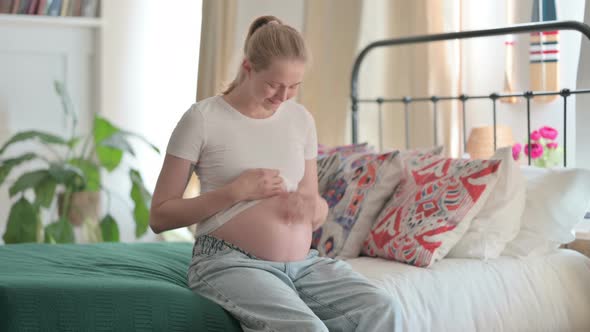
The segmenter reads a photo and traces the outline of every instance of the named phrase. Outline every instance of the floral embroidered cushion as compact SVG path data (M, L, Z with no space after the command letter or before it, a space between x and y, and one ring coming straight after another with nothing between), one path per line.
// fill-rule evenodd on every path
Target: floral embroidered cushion
M345 145L330 147L322 144L318 144L318 160L323 158L328 157L334 154L339 154L343 157L346 157L354 153L365 152L374 152L374 148L370 146L366 142L362 143Z
M399 185L381 212L363 244L363 253L370 256L377 256L421 267L428 267L445 256L467 230L472 219L479 211L496 183L500 160L469 160L445 158L427 153L418 152L406 155L398 159L403 174Z
M356 144L333 147L328 147L318 143L317 173L318 175L318 189L320 193L323 193L329 180L336 174L341 167L344 160L352 154L363 152L374 152L372 147L371 147L366 143L359 143L361 144Z
M341 166L342 162L341 157L337 154L333 154L329 156L317 160L318 189L320 193L324 192L329 181L333 175L337 173Z
M397 151L380 154L370 153L359 153L353 154L344 159L340 168L331 178L322 194L323 198L328 202L329 212L326 222L318 229L313 234L312 248L316 248L322 256L349 258L358 256L363 242L367 235L373 222L386 201L391 195L399 180L401 169L395 167L394 159L400 153Z

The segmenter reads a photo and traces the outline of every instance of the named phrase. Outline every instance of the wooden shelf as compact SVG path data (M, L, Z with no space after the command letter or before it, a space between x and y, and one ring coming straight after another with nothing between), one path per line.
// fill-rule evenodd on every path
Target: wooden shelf
M12 14L0 14L0 24L35 25L46 25L70 27L76 27L99 28L102 26L102 21L100 18L82 17L72 17L54 16L34 15Z

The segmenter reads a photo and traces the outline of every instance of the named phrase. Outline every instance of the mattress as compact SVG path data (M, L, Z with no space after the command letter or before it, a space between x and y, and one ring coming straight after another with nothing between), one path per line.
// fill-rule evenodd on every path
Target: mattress
M241 331L239 323L218 305L192 292L186 285L186 273L191 257L191 244L187 243L104 243L89 245L65 245L21 244L0 246L0 331Z
M352 267L398 299L402 308L404 331L590 331L590 259L572 250L561 249L549 255L522 259L507 257L487 261L468 259L444 259L427 269L415 267L378 258L360 257L348 260Z

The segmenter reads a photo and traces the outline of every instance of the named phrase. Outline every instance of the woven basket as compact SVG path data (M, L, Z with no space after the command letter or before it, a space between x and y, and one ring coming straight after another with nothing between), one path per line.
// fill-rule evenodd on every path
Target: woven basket
M472 129L467 142L466 150L472 159L488 159L494 155L494 137L493 126L486 126L484 127L477 127ZM512 131L510 127L498 125L496 130L497 140L497 148L508 146L512 146L514 142Z

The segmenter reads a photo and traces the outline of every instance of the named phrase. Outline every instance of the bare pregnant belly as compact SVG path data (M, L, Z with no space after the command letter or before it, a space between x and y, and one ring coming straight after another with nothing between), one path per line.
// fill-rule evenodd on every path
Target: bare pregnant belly
M289 220L285 213L285 201L277 196L262 200L257 204L240 213L211 234L211 235L231 243L259 258L272 261L294 261L303 260L309 252L311 242L312 230L311 221L297 220Z

